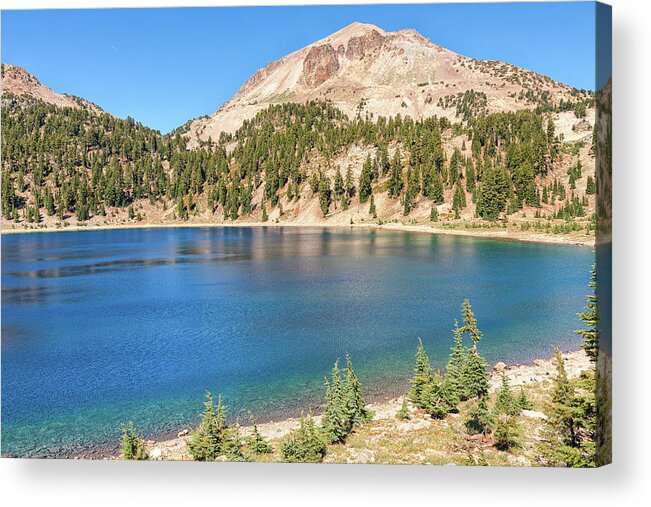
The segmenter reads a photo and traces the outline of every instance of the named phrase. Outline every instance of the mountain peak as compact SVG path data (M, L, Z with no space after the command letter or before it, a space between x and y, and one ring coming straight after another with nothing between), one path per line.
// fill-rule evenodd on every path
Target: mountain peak
M16 65L1 63L2 89L2 93L3 101L11 98L20 102L39 100L49 104L61 107L71 107L77 109L85 109L95 113L103 112L99 107L83 99L69 95L57 93L41 83L38 79L23 68Z
M531 101L542 95L554 99L569 98L570 88L534 73L499 61L482 61L460 55L435 44L411 27L391 33L373 24L354 22L326 37L281 58L258 70L240 89L236 95L221 106L213 115L190 122L187 134L192 141L217 139L222 132L235 132L242 123L270 105L288 102L303 103L310 100L328 101L348 115L409 116L416 120L436 115L455 121L460 113L461 97L469 91L472 102L473 113L514 110L531 107ZM522 98L526 94L530 99Z

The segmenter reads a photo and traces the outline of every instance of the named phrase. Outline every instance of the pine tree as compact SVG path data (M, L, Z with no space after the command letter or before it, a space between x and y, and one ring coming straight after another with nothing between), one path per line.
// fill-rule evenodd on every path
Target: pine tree
M263 437L259 432L256 422L252 415L249 412L249 419L252 426L251 434L248 440L248 445L252 452L259 455L262 454L268 454L274 451L268 440Z
M589 174L587 178L586 189L586 194L591 195L595 194L596 192L596 188L595 179L590 175Z
M343 442L347 435L350 425L350 420L346 405L346 400L344 394L344 388L339 369L337 360L332 368L331 380L325 379L326 393L326 404L321 421L321 425L324 436L326 442L330 443Z
M594 431L596 426L595 421L593 383L590 387L589 394L585 397L578 396L572 383L568 378L561 352L557 349L554 359L557 372L553 381L551 399L546 408L548 418L546 426L541 433L543 440L539 446L544 463L552 466L591 467L595 466L595 456Z
M349 428L370 421L372 417L372 413L367 408L362 395L359 380L353 369L350 356L346 353L346 371L343 395L347 419L347 425Z
M377 218L377 212L373 194L371 194L371 197L369 209L369 213L373 218Z
M359 181L359 199L360 203L365 203L369 198L372 195L371 180L372 165L370 156L368 154L362 170Z
M471 307L470 301L466 299L463 303L462 308L462 313L463 317L464 325L461 329L461 333L469 332L471 339L473 343L473 350L476 351L477 347L477 343L480 341L482 334L477 327L477 322Z
M191 439L187 443L189 452L196 461L213 461L219 456L225 454L230 443L230 437L226 423L226 409L222 402L221 397L218 397L218 403L216 408L215 408L211 392L207 392L204 404L204 411L201 418L201 422L197 429L193 432Z
M591 271L591 277L589 285L593 292L586 297L587 301L584 311L578 315L580 319L587 327L584 329L576 330L576 333L583 337L583 344L581 345L592 362L596 362L599 349L599 321L598 300L596 291L597 287L597 272L596 265L593 265Z
M335 175L334 184L334 197L335 201L341 201L343 197L346 190L344 186L344 181L341 174L339 167L338 167Z
M268 215L266 209L266 204L263 200L261 204L262 208L262 216L261 218L262 222L267 222L268 220Z
M409 409L407 400L407 396L403 396L403 399L402 404L400 410L396 413L396 417L401 420L408 420L412 418L411 412Z
M498 412L505 414L508 416L513 416L519 414L522 410L518 402L512 392L506 376L503 372L501 375L501 386L496 398L495 407Z
M430 220L433 222L437 222L439 218L438 215L438 213L437 206L432 206L431 209L430 216Z
M486 397L481 397L474 402L465 425L467 430L471 434L482 434L486 435L489 434L494 424L494 416L490 410L489 410Z
M516 402L519 407L521 411L524 410L528 410L532 409L533 406L531 402L527 396L523 386L520 386L520 392L516 401Z
M388 191L389 197L395 198L399 196L401 192L403 187L402 174L402 164L399 150L396 151L390 165L389 185L389 189Z
M291 432L287 438L281 443L280 448L281 459L285 462L296 463L317 463L322 461L326 454L327 450L326 445L315 425L311 415L307 418L301 418L299 428Z
M127 425L123 424L122 427L123 431L122 444L121 446L122 450L122 458L126 460L148 460L149 456L147 452L144 440L138 437L134 425L130 420Z
M319 201L322 213L324 217L328 214L329 209L331 201L331 193L330 182L328 178L323 175L319 183Z
M410 400L419 408L425 408L427 402L425 394L429 386L433 380L433 374L429 359L426 353L421 339L419 337L419 343L416 355L416 364L414 370L414 375L410 382L411 384L411 388L408 395Z
M455 410L459 402L459 398L455 387L453 386L437 372L430 383L426 385L423 392L424 404L424 409L435 418L443 418L447 414Z
M467 390L464 384L464 375L468 353L463 345L463 333L455 319L455 326L453 330L454 334L454 345L451 350L450 358L447 365L446 372L446 380L455 391L460 400L467 399Z
M503 450L509 450L513 448L521 447L523 443L523 430L517 419L517 417L502 413L499 413L496 417L493 423L493 437L497 448Z

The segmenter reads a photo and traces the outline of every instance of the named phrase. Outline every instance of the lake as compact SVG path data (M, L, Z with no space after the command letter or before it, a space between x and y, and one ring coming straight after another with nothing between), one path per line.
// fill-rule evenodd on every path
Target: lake
M470 299L484 337L478 347L491 365L498 361L522 363L553 354L552 346L576 350L581 340L573 331L581 325L576 315L583 308L594 252L592 248L514 242L378 230L269 227L136 229L6 235L2 237L2 453L6 456L68 456L97 449L109 450L120 444L121 422L132 420L141 434L148 437L173 435L188 424L197 424L206 390L222 395L232 420L246 420L248 409L261 421L296 415L317 408L323 396L323 377L328 374L335 359L350 353L368 399L403 394L408 382L420 336L435 367L444 367L453 340L452 328L465 298Z

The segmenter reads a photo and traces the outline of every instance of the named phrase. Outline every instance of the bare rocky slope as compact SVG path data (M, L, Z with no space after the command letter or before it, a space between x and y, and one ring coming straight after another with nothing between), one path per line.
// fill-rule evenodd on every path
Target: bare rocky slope
M541 102L553 103L582 97L583 93L546 77L497 60L479 60L462 56L433 43L412 29L395 32L387 32L371 24L353 23L341 30L269 64L255 73L240 89L236 95L220 107L214 114L191 121L186 126L186 134L192 142L218 139L222 131L232 133L258 112L273 104L292 102L302 103L312 99L327 100L352 118L359 114L363 117L368 113L377 116L409 116L416 120L435 115L448 117L452 121L459 120L457 107L463 99L463 93L472 91L477 94L471 105L479 112L510 111L534 107Z
M104 113L104 111L96 105L84 99L70 95L57 93L41 83L36 77L29 73L24 69L18 66L3 63L1 67L2 83L2 92L3 100L12 100L22 103L39 100L52 105L60 107L68 107L87 110L94 113Z

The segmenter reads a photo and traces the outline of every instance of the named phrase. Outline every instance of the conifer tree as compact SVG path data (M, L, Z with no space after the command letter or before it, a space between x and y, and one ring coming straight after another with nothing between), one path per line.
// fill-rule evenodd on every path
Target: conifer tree
M437 206L432 206L431 208L430 217L430 221L435 222L439 221L438 220L438 213Z
M272 447L267 439L262 436L259 432L256 421L249 412L249 419L252 426L251 434L248 439L248 443L249 447L253 453L258 454L268 454L273 451Z
M321 425L325 441L329 443L343 442L345 439L350 426L349 424L350 420L347 410L344 388L337 360L332 368L331 380L325 379L326 391L326 404L321 421Z
M543 440L538 448L542 451L542 458L545 463L552 466L595 467L595 448L594 439L595 417L593 408L586 411L584 400L578 396L574 386L568 377L561 351L557 350L553 360L556 367L556 375L553 381L551 399L546 408L546 412L548 416L547 424L541 433ZM589 395L590 401L589 406L594 406L594 395L591 391Z
M454 345L451 349L450 357L446 369L446 380L455 391L460 400L466 400L466 390L463 381L463 377L467 356L467 352L463 345L463 333L455 319L455 326L453 330L454 334Z
M462 313L463 317L464 325L461 329L461 333L469 332L471 339L473 343L473 349L475 352L477 348L477 344L480 340L482 335L477 326L477 322L474 314L472 310L471 305L468 299L463 301L462 309Z
M325 456L327 451L326 444L323 439L316 426L312 417L308 416L307 418L301 418L299 428L291 432L285 440L281 443L280 448L281 459L285 462L302 463L317 463L322 461Z
M360 203L365 203L369 198L372 194L371 182L372 176L371 174L372 170L372 165L370 156L368 154L362 170L359 181L359 199Z
M399 196L401 192L403 187L402 174L402 163L399 150L396 151L390 165L389 186L389 192L388 190L389 197L395 198Z
M144 440L138 437L133 422L129 421L129 424L122 424L123 433L121 449L122 447L122 458L126 460L148 460L149 456L147 452Z
M215 408L211 392L207 392L200 424L197 429L193 432L191 439L187 443L189 452L196 461L213 461L219 456L227 453L231 438L226 423L226 409L222 402L221 397L218 397L217 407Z
M503 413L499 413L496 417L493 424L493 435L496 447L502 450L508 450L514 448L521 447L522 445L523 430L517 419L517 417Z
M495 404L495 409L499 412L507 415L508 416L513 416L519 414L522 410L511 389L506 376L503 372L501 375L501 384L500 389L498 392Z
M591 271L591 278L588 286L592 289L591 293L586 297L587 301L584 311L578 315L580 319L587 327L584 329L576 330L576 333L583 337L583 344L581 345L592 362L596 362L599 348L599 319L598 302L596 290L597 286L597 274L596 265L593 265Z
M437 372L430 383L426 385L423 392L424 404L424 408L432 417L440 419L450 412L456 410L459 399L455 388Z
M396 417L401 420L408 420L412 418L411 412L409 409L407 400L407 396L403 396L403 399L400 410L396 413Z
M425 408L427 402L425 393L433 380L433 374L429 359L426 353L421 339L419 337L419 343L416 355L416 364L414 370L414 375L410 382L411 384L411 388L408 395L410 400L419 408Z
M528 397L527 396L523 386L520 386L520 392L518 396L516 401L521 411L524 410L529 410L532 408L532 404Z
M367 408L361 392L361 387L358 378L353 369L350 355L346 353L346 370L343 397L346 411L348 428L370 421L372 417L372 413Z
M338 166L335 176L334 183L334 197L335 201L341 201L343 197L346 190L344 186L344 181L339 168Z
M377 212L375 203L374 196L375 195L371 194L371 197L369 209L369 213L373 218L377 218Z
M486 435L489 434L494 423L494 416L488 407L487 398L485 397L479 397L473 404L467 421L466 422L466 429L471 434L482 434Z

